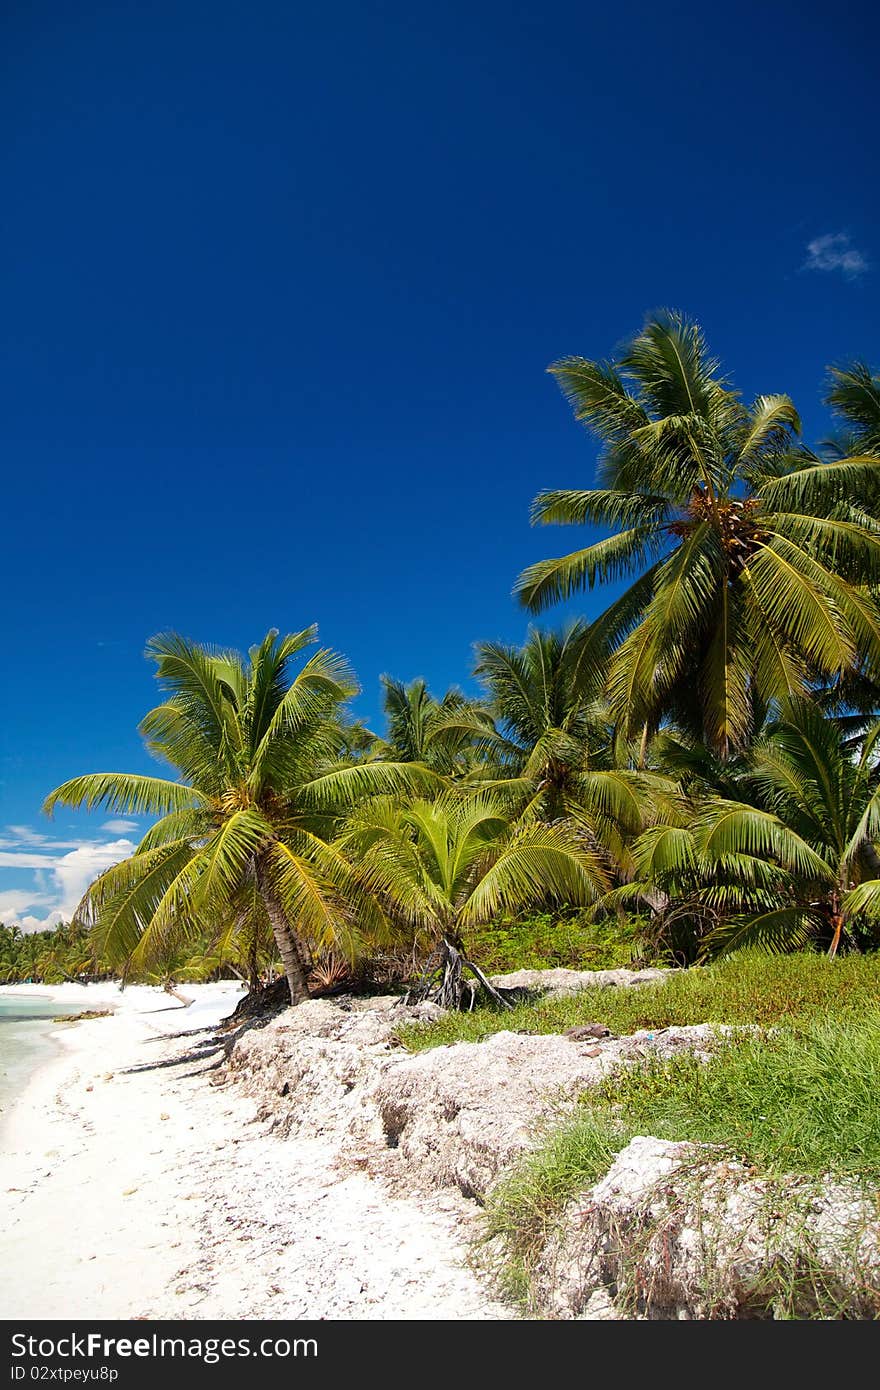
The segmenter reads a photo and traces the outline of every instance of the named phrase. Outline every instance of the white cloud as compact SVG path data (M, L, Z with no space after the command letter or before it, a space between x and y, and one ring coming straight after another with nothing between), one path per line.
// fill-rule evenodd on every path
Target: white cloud
M0 850L0 868L42 869L55 867L56 860L48 856L22 850L9 852L4 850Z
M136 847L134 842L124 837L108 842L78 841L65 854L35 853L26 849L0 853L0 868L29 869L34 871L34 887L30 889L14 889L0 892L0 921L5 923L18 922L26 932L53 925L60 920L69 920L87 887L101 872L130 855ZM34 908L49 908L42 918L33 913ZM63 846L71 842L58 842Z
M0 837L0 850L19 851L30 849L44 851L54 849L73 849L82 843L81 839L62 840L58 839L51 839L44 833L36 831L31 826L7 825Z
M137 820L122 818L114 818L102 824L101 829L120 835L124 835L139 828Z
M51 901L47 896L25 890L7 890L0 893L0 922L8 925L15 922L20 922L22 914L30 907L42 905Z
M825 234L810 241L807 246L807 257L803 268L807 270L830 272L840 271L846 278L854 278L865 272L870 266L865 254L852 245L850 234L843 232Z
M108 843L83 845L66 855L55 865L53 875L60 897L57 906L65 919L71 916L86 889L98 874L131 855L137 846L129 839L120 839Z

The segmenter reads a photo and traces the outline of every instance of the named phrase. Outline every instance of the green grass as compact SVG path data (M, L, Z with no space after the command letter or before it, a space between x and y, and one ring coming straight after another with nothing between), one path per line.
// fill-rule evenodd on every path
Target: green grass
M546 998L518 1005L512 1012L480 1009L468 1014L449 1014L433 1024L402 1026L398 1037L413 1052L459 1041L478 1042L501 1029L554 1033L583 1022L601 1022L620 1035L640 1029L703 1023L754 1024L764 1027L785 1023L801 1027L827 1017L857 1019L880 1003L880 955L850 956L831 961L820 955L805 953L780 957L743 953L705 967L670 972L664 982L632 989L589 989L565 998Z
M487 1206L487 1234L500 1238L504 1251L503 1278L510 1293L526 1298L530 1266L569 1199L590 1186L607 1170L615 1155L637 1134L714 1145L769 1175L794 1174L818 1178L829 1173L853 1176L866 1183L880 1183L880 1016L875 995L872 1009L854 1012L852 991L846 1007L821 1020L783 1027L774 1033L727 1042L706 1065L686 1056L620 1074L583 1097L576 1116L552 1134L498 1186Z

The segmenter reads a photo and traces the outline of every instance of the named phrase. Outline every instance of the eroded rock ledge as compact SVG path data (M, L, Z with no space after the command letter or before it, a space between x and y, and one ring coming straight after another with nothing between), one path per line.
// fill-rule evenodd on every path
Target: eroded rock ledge
M258 1099L260 1114L285 1135L332 1138L339 1148L340 1162L368 1166L411 1187L456 1187L465 1195L482 1199L505 1168L537 1141L545 1124L571 1110L581 1093L621 1066L634 1065L649 1055L669 1056L685 1048L704 1054L714 1045L714 1030L707 1025L640 1032L625 1038L576 1042L559 1035L538 1036L502 1031L477 1044L457 1043L409 1056L396 1043L394 1033L403 1022L436 1017L441 1011L429 1003L407 1008L392 996L372 999L313 1000L241 1035L231 1051L225 1072ZM609 986L645 983L645 972L598 972Z
M603 1180L571 1201L541 1255L532 1278L534 1308L546 1317L573 1319L841 1318L870 1319L880 1317L880 1227L877 1196L853 1183L763 1176L706 1148L637 1136L620 1154Z
M573 1109L582 1093L617 1069L687 1050L705 1059L718 1044L718 1030L706 1025L637 1032L629 1037L582 1040L503 1031L477 1043L456 1043L413 1055L403 1052L394 1036L401 1023L437 1017L441 1011L429 1003L407 1009L396 997L311 1001L239 1036L217 1081L232 1080L257 1099L259 1115L283 1136L330 1140L337 1149L340 1172L367 1171L411 1195L448 1188L480 1202L516 1160ZM631 1141L602 1181L571 1203L540 1255L533 1277L533 1311L543 1317L570 1319L814 1316L880 1317L880 1228L877 1198L852 1185L788 1179L772 1183L710 1150L643 1137ZM553 972L523 972L497 981L508 987L576 989L599 981L619 988L646 983L660 972Z

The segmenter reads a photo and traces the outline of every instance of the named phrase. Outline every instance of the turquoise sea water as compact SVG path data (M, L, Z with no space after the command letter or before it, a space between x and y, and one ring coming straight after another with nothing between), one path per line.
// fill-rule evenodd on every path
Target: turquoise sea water
M0 993L0 1129L13 1099L26 1085L30 1077L43 1063L59 1053L61 1045L49 1035L62 1025L52 1023L52 1019L67 1013L76 1014L76 1009L42 997L20 994L5 997Z

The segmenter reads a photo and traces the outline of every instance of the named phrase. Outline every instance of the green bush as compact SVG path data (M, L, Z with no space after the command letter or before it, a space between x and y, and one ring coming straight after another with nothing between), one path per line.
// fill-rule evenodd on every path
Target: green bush
M618 920L589 923L585 912L561 913L542 912L515 919L502 920L496 925L479 929L467 943L472 957L487 974L509 973L523 969L547 969L560 967L583 970L613 968L630 965L639 950L639 918L634 916Z

